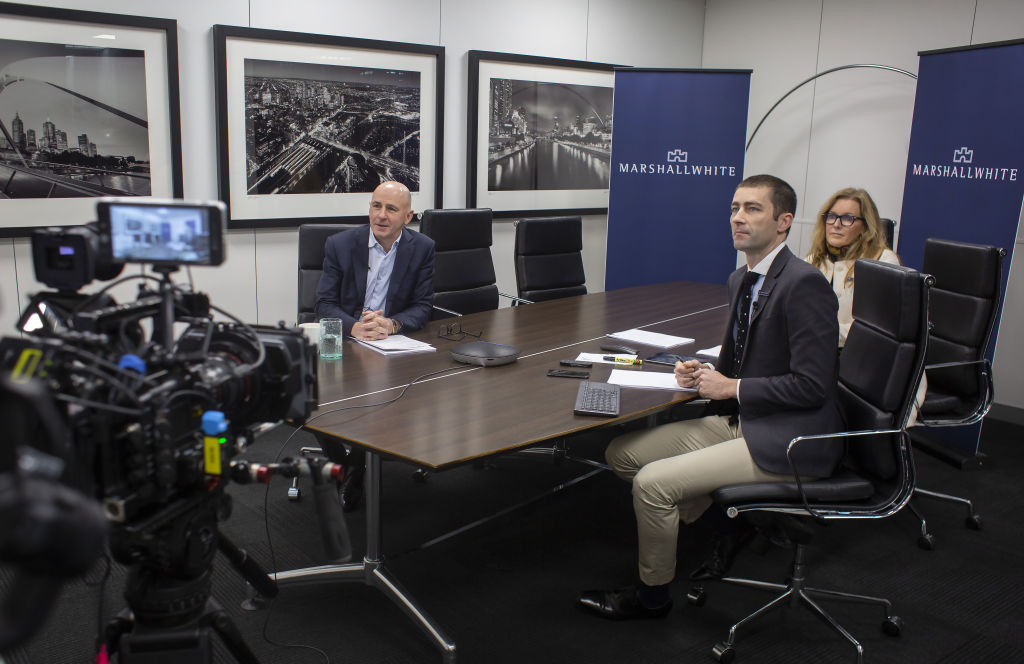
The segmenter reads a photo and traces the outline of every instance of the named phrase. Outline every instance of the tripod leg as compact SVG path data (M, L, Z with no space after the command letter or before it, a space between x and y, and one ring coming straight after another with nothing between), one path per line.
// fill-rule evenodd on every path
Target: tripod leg
M109 656L117 653L121 635L131 632L134 626L134 620L130 617L130 613L126 611L116 616L107 623L104 632L105 643Z
M200 625L204 627L211 627L220 637L231 654L239 664L260 664L259 660L245 642L239 630L226 612L212 599L208 601L207 611L200 619Z

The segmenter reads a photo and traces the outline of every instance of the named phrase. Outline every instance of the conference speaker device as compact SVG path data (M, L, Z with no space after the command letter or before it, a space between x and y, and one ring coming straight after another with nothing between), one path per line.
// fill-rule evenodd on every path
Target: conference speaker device
M513 346L481 341L473 341L455 347L450 350L453 359L459 362L484 366L497 366L511 363L517 360L521 350Z

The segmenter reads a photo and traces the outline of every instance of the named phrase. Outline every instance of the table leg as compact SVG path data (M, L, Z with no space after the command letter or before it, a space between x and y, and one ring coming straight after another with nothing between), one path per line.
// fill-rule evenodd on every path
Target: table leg
M368 451L366 457L366 492L365 496L366 516L366 554L362 563L354 563L318 566L281 572L270 575L281 585L335 580L346 581L360 580L382 592L419 626L441 652L444 664L453 664L456 660L456 646L423 610L385 568L382 558L381 497L381 460L377 453Z

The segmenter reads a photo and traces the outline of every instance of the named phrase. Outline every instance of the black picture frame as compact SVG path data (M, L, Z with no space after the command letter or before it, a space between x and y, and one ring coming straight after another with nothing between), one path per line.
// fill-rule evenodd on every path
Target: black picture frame
M149 190L139 197L182 198L183 190L177 25L176 20L0 2L0 70L7 69L7 80L0 81L0 95L15 88L14 84L33 83L73 105L84 105L104 120L134 125L135 145L142 145L137 133L145 129L146 160L135 162L135 155L117 155L116 173L91 163L68 164L67 154L82 151L72 145L68 133L89 137L81 126L67 120L49 121L54 107L50 105L46 125L67 124L53 134L64 134L67 144L59 160L38 156L46 151L15 147L13 123L0 99L0 120L3 124L0 141L0 237L23 237L40 227L78 225L95 220L95 197L106 195L132 195L121 182L135 182L134 191ZM83 75L72 81L39 79L39 62L55 54L93 64L103 57L122 65L133 57L134 77L145 81L145 90L130 109L107 96L112 89L127 90L115 67L97 68L99 78ZM85 140L87 156L95 158L102 148L92 149ZM35 68L20 75L12 63ZM111 176L122 178L114 187ZM145 189L136 185L145 178Z
M467 202L467 207L489 207L497 218L578 214L607 214L608 187L571 189L561 188L503 190L498 187L491 189L491 180L500 176L492 169L490 147L493 138L490 133L496 96L491 86L491 78L509 80L514 83L526 82L539 90L541 85L548 89L581 90L591 87L608 89L601 101L607 109L598 109L594 103L582 112L594 114L603 127L599 134L606 136L608 171L610 176L610 117L615 65L611 64L476 50L468 52ZM512 155L525 151L514 144L523 142L509 138L512 154L501 158L511 159ZM590 146L573 148L603 161ZM585 101L579 91L567 95ZM547 132L553 138L559 127L555 126ZM535 148L527 136L528 149ZM539 118L539 105L533 112Z
M269 156L275 145L267 148L268 159L263 179L250 187L247 156L260 154L254 141L247 146L245 70L247 60L252 71L282 72L270 77L289 82L280 86L291 100L308 93L304 76L339 76L331 79L332 85L350 74L341 70L363 69L370 76L406 75L416 72L419 129L393 145L412 143L417 153L416 188L412 187L414 210L441 207L443 160L444 47L438 46L221 25L213 25L218 150L219 196L229 207L229 228L281 228L310 223L349 223L366 221L372 185L365 191L337 192L252 192L257 186L272 187L268 178L288 171L273 171L274 159L285 156L285 150ZM324 136L311 136L306 130L286 148L293 153L318 140L311 150L321 160L348 158L357 153L340 150L337 140L340 130L335 125L327 129L317 123ZM323 85L324 108L336 108L339 115L346 108L345 91L356 98L353 109L369 96L360 93L353 82L332 91ZM391 102L391 109L407 108L411 93L395 84ZM407 168L408 156L404 158L395 168ZM387 153L370 157L379 160L388 159ZM411 177L412 168L397 175ZM308 115L322 112L319 107L313 107ZM295 176L288 184L298 183L302 176ZM272 90L266 106L274 102ZM369 172L356 170L357 177Z

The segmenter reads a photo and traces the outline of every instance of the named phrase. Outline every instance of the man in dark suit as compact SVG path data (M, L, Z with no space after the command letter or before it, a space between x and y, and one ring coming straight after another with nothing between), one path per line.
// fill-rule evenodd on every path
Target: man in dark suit
M318 318L342 318L345 334L359 339L380 339L403 330L411 331L422 328L430 318L433 297L434 243L432 239L404 227L412 220L411 194L407 186L390 180L379 185L373 192L369 213L369 225L331 236L326 243L323 273L317 289L316 313Z
M318 318L341 318L346 336L364 340L381 339L404 330L413 331L422 328L429 321L433 300L434 242L431 238L406 228L413 216L410 190L400 182L389 181L380 184L373 192L369 212L369 225L333 235L326 241L323 273L317 288L316 314ZM362 499L366 452L353 447L346 461L346 478L342 487L342 504L345 511L353 511Z
M639 537L639 586L609 591L587 591L578 599L582 609L613 619L663 617L672 607L669 584L674 579L679 522L692 523L703 515L723 532L714 538L714 555L690 577L700 579L721 576L731 561L739 537L721 511L708 510L711 492L719 487L737 483L793 480L785 452L790 439L802 434L841 431L837 399L837 299L822 274L792 254L785 243L796 210L796 194L787 183L771 175L757 175L740 182L732 203L731 226L735 248L745 254L747 265L735 271L727 281L732 312L717 367L694 360L676 364L675 375L680 387L694 387L711 402L707 416L622 435L611 442L605 455L614 472L631 483ZM817 441L800 448L794 457L802 478L828 477L842 455L841 441Z

